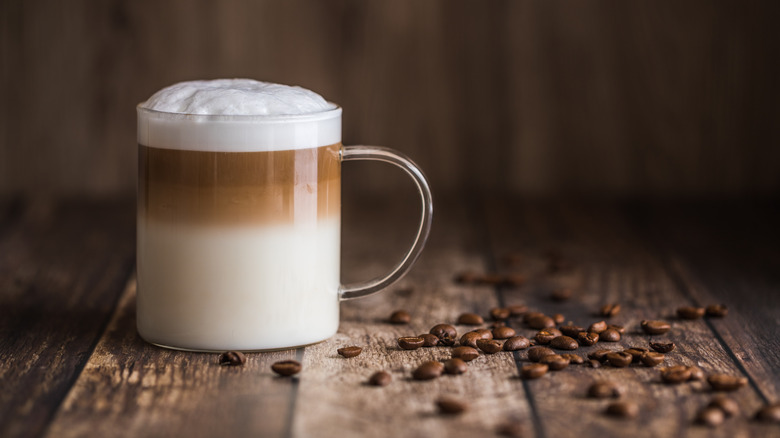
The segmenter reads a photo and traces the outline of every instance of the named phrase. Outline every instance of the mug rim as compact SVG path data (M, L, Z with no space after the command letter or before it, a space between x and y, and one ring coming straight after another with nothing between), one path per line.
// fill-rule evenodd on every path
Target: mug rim
M180 120L203 121L222 121L241 122L264 123L293 123L315 121L321 121L339 117L343 111L342 107L332 102L327 102L333 105L333 108L317 112L302 114L292 114L258 115L238 114L234 115L222 114L209 114L183 113L163 111L144 107L145 101L136 105L136 109L139 116L143 114L147 117L152 117L161 119Z

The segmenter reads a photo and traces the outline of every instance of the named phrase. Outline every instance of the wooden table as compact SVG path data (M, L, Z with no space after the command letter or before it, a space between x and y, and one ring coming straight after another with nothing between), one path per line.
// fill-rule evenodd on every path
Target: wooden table
M432 236L423 255L408 277L386 291L365 299L342 303L341 331L327 342L296 350L249 354L245 367L219 366L218 355L170 351L144 343L135 332L134 247L134 200L110 201L6 199L0 203L0 437L36 436L231 436L360 437L383 436L493 436L502 423L517 422L524 436L550 437L619 436L629 429L631 436L780 436L780 424L762 424L750 418L763 404L780 401L780 209L768 202L722 202L678 203L528 201L509 197L473 195L466 197L438 195ZM694 416L715 394L704 381L670 385L660 383L659 368L573 365L535 380L520 380L518 368L528 363L525 352L483 355L469 364L467 374L414 382L410 372L423 361L450 358L450 348L440 347L406 351L397 348L396 337L425 333L437 322L453 323L463 311L488 315L490 308L519 303L585 326L602 318L595 313L603 303L621 303L622 311L607 322L624 325L628 332L618 344L601 343L574 351L583 355L597 348L647 347L649 338L637 328L642 319L667 319L673 327L670 333L653 338L672 340L678 347L666 356L665 365L696 365L706 372L748 377L748 385L731 394L743 412L714 430L694 423ZM366 200L349 198L345 201L343 265L346 280L364 280L387 269L399 257L411 235L414 218L405 199ZM602 413L609 401L586 398L587 387L598 378L618 382L624 389L623 399L639 402L641 414L633 420L617 420ZM517 288L457 284L452 278L464 271L522 273L527 283ZM728 316L687 321L674 316L679 305L727 304ZM433 401L444 394L468 400L471 408L460 416L439 415ZM278 378L270 370L272 362L296 358L304 368L296 378ZM390 370L394 382L382 388L364 384L376 370ZM391 325L385 320L394 309L407 309L413 315L409 325ZM570 287L574 295L564 303L549 299L552 289ZM348 360L335 351L351 344L363 347L363 354ZM567 265L552 273L549 264L550 251L560 254ZM511 319L508 323L530 338L536 332ZM506 254L520 255L512 264L504 263Z

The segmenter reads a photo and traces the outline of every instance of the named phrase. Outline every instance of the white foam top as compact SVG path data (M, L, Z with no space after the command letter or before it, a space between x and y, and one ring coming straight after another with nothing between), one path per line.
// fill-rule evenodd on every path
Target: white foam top
M341 139L341 108L328 102L319 95L303 88L263 82L247 79L217 79L219 80L182 82L160 90L145 102L138 105L138 142L146 146L170 149L236 152L285 150L317 147L339 143Z

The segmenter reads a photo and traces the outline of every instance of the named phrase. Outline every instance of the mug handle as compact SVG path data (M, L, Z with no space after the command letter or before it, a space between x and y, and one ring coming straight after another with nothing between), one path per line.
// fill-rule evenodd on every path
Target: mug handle
M401 168L413 179L421 197L422 209L419 227L412 245L401 261L385 276L365 282L348 285L342 285L339 292L340 300L348 300L367 296L375 293L389 286L394 283L405 275L419 256L428 238L431 226L433 210L432 197L428 182L419 167L406 156L398 152L388 148L373 146L356 145L342 147L341 154L341 161L374 160L389 163Z

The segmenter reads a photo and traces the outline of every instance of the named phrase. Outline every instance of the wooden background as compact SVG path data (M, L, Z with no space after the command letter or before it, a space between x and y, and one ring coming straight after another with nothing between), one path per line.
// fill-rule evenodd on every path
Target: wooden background
M345 107L344 142L392 146L412 156L429 174L435 192L461 189L504 190L527 195L674 196L771 196L780 192L780 140L778 2L735 1L629 2L553 2L380 0L376 1L255 1L3 0L0 11L0 194L119 195L135 191L135 105L162 87L184 80L224 77L248 77L309 87ZM392 185L392 171L377 171L370 165L355 165L346 176L362 184L344 183L369 191Z

